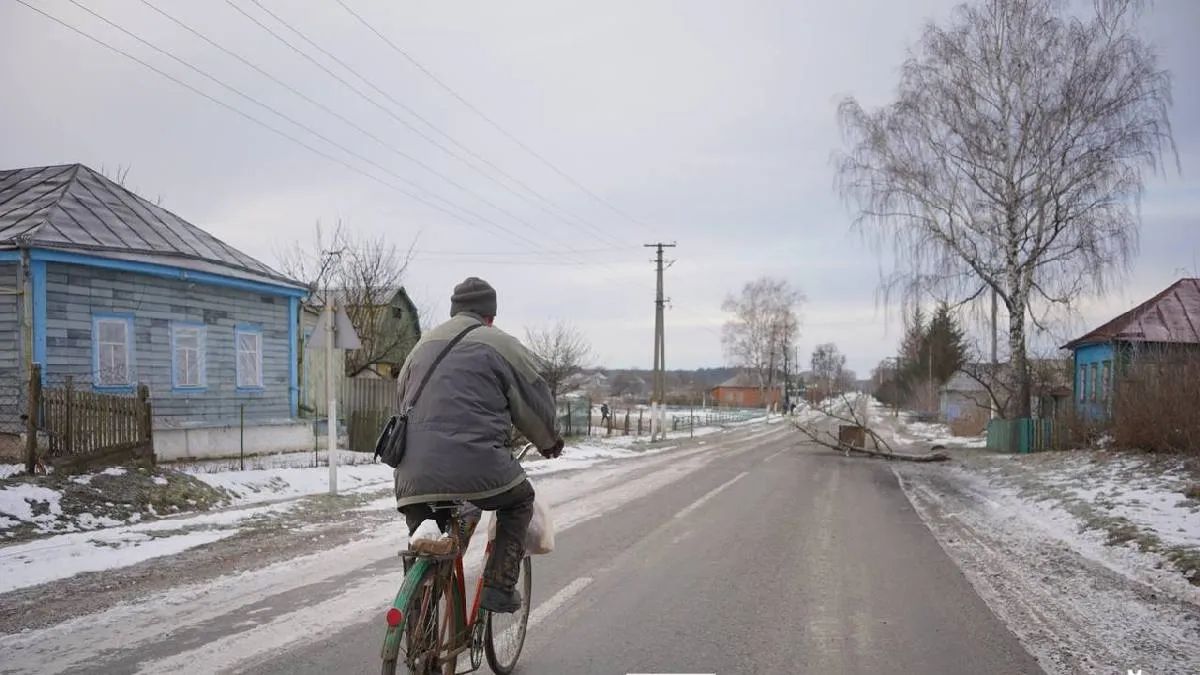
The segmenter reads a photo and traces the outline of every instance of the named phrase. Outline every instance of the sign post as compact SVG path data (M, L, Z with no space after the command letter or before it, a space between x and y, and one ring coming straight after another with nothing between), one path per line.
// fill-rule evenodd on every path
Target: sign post
M327 445L329 472L329 495L337 495L337 369L344 367L341 350L361 348L361 343L344 308L339 306L335 309L331 294L327 292L324 309L313 332L312 346L325 346L326 364L327 429Z

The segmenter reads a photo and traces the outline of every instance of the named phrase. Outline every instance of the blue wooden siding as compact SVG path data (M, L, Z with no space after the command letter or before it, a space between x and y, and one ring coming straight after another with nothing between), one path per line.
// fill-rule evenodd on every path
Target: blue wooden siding
M18 263L10 261L0 262L0 433L17 433L21 432L19 420L23 398L21 383L21 369L20 296L13 293L20 288L19 267Z
M1113 395L1113 383L1116 378L1116 353L1111 343L1101 343L1082 346L1075 350L1074 397L1076 409L1086 420L1101 420L1108 416ZM1107 381L1105 381L1105 367L1106 363L1108 367Z
M134 337L132 370L134 381L149 385L155 416L171 423L236 423L240 405L245 404L247 419L284 419L292 416L291 393L294 353L290 341L295 336L289 325L291 298L261 293L255 288L235 288L134 272L50 261L46 263L46 310L45 331L47 384L53 386L70 373L79 383L91 383L93 375L92 317L100 313L121 313L133 315ZM187 322L205 325L205 388L197 390L172 390L171 322ZM263 388L251 391L236 388L235 326L252 323L262 328Z

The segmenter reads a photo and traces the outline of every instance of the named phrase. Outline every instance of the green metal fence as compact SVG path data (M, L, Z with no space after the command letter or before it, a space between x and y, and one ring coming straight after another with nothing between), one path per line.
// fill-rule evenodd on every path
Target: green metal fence
M591 416L592 404L590 399L582 398L559 400L557 414L559 432L565 436L591 435Z
M989 421L987 429L987 448L999 452L1026 453L1054 449L1059 445L1054 420L1039 418L1020 418L1011 420L995 419Z

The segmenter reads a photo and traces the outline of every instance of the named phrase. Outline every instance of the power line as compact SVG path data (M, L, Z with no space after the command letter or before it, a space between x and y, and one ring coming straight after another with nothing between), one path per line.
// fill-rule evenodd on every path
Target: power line
M247 66L307 102L348 125L382 147L411 162L485 204L504 212L486 199L424 162L385 141L370 131L322 103L314 99L271 74L252 62L201 33L179 19L146 0L140 0L143 4L217 49ZM118 26L119 30L129 33Z
M592 191L501 126L482 111L462 96L404 50L398 46L376 29L342 0L335 1L386 44L408 61L457 100L498 131L540 162L598 202L635 225L642 227L646 226Z
M471 169L478 170L446 147L422 132L406 120L353 85L250 14L231 0L225 0L231 7L279 41L335 79L368 102L383 111L398 122L451 156L463 162ZM494 203L437 171L414 159L418 164L505 215L534 231L549 236L544 230L506 209ZM257 6L287 28L322 52L328 54L304 35L258 3L251 0ZM423 119L403 103L397 104L419 119ZM497 183L502 188L514 194L510 187ZM480 172L486 178L495 181L485 173Z
M496 164L476 153L401 101L391 95L337 56L317 43L257 0L248 0L262 11L321 53L339 65L379 94L404 110L442 137L476 160L488 166L498 173L536 196L550 206L561 211L556 212L534 202L529 202L550 215L571 224L560 212L565 211L520 180L511 175ZM454 157L502 188L528 201L526 197L517 193L479 169L463 158L456 155L442 145L413 129L417 133L440 149ZM599 236L607 238L614 243L620 243L602 230L584 219L573 217L577 224L590 228Z
M108 49L133 61L196 94L324 158L337 163L358 174L407 196L418 202L442 212L471 227L478 227L478 225L443 207L427 200L420 195L382 179L316 147L247 113L240 109L207 93L153 65L42 10L23 0L15 0L19 4ZM537 247L537 244L502 226L430 193L433 196L472 215L487 224ZM331 142L316 134L351 155L358 155L337 144ZM396 177L402 182L412 183L401 177ZM272 109L275 114L288 118ZM381 169L386 173L395 175L385 169ZM369 159L364 161L374 165Z

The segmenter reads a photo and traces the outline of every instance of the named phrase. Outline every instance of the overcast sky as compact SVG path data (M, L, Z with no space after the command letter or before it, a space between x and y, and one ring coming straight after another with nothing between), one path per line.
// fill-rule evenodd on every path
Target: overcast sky
M318 219L419 249L406 282L418 303L444 317L452 284L469 275L483 276L499 290L499 324L519 335L524 327L564 318L589 335L601 365L649 367L652 351L654 277L647 241L677 242L666 279L668 367L721 366L721 298L760 274L784 277L807 293L800 353L825 340L837 343L862 375L897 346L897 314L877 303L878 256L849 230L850 216L833 190L829 155L841 145L834 105L847 93L874 107L890 100L901 61L925 21L943 19L953 0L805 2L376 2L344 0L381 33L502 128L557 167L542 162L457 100L335 3L257 0L353 71L349 72L277 22L251 0L196 2L172 0L78 0L81 4L256 100L245 99L64 0L25 0L293 138L286 138L10 0L0 0L0 168L79 162L98 168L130 167L126 185L248 253L274 265L281 245L309 234ZM1200 275L1200 76L1200 1L1158 0L1142 25L1175 80L1172 117L1183 170L1151 181L1143 205L1141 254L1123 287L1084 306L1079 328L1125 310L1185 274ZM157 13L148 1L326 108L316 107ZM234 4L346 80L348 87L238 12Z

